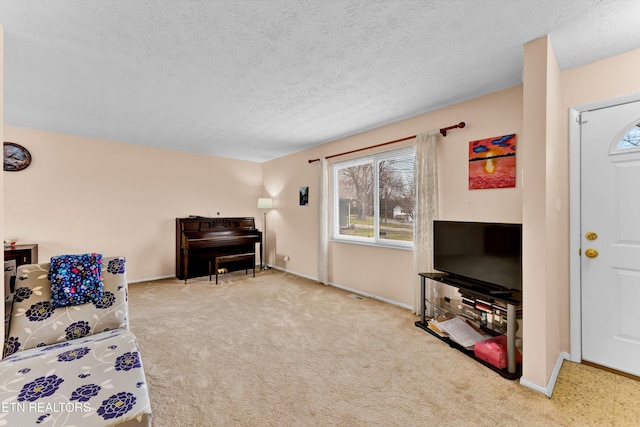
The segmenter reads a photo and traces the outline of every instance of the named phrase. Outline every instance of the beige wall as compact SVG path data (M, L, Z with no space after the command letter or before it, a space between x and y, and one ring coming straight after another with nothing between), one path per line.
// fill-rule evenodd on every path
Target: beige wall
M569 108L577 106L640 93L640 81L637 77L640 67L640 49L570 70L560 71L557 65L550 40L545 36L526 45L524 59L524 139L521 145L524 163L523 212L524 234L523 298L525 343L524 350L523 379L543 387L547 385L561 352L570 352L570 288L569 265L570 256L569 211Z
M640 80L638 76L640 69L640 48L610 58L565 71L562 74L563 108L567 108L615 98L640 92ZM568 134L568 123L565 122L565 130Z
M3 56L3 28L0 23L0 140L4 142L3 129L3 119L4 115L3 108L3 92L4 88L3 83L3 71L4 67ZM0 212L3 212L0 216L0 239L4 240L4 197L3 192L4 170L0 175ZM4 319L4 303L0 309L0 318ZM0 292L1 300L4 301L4 286L2 286L2 290ZM2 337L2 342L4 342L4 329L3 327L0 337Z
M39 243L39 261L46 262L51 256L66 253L98 252L107 255L125 255L128 261L128 277L131 281L175 275L175 218L191 215L220 216L260 216L257 206L262 180L260 164L256 163L154 148L56 133L5 126L5 140L22 144L32 153L32 165L23 171L4 174L4 219L5 235L25 243Z
M566 112L563 117L560 105L560 71L548 39L544 37L527 44L524 50L524 140L521 146L524 162L523 215L523 312L535 314L524 318L523 335L526 339L523 352L528 363L523 365L523 378L539 385L546 385L561 351L566 351L569 340L568 317L568 280L568 145L560 130L568 117Z
M269 236L276 248L270 259L279 267L312 278L317 278L317 256L319 163L308 164L308 160L404 137L464 121L467 126L463 129L450 131L439 143L439 162L441 201L440 217L445 219L514 222L521 222L522 206L519 165L517 187L510 189L468 190L468 141L513 133L520 139L522 128L522 87L518 86L440 110L428 113L305 151L264 163L263 170L265 192L274 197L275 209L269 213ZM330 281L338 286L375 296L411 308L417 276L413 268L413 255L411 251L335 242L330 243ZM298 206L299 186L310 186L310 206ZM398 148L408 144L403 143L390 147ZM288 254L290 261L283 261Z

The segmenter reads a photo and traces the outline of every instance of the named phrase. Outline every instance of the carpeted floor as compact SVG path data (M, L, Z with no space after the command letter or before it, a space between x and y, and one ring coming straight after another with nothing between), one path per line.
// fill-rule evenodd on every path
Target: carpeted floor
M564 367L557 383L563 394L551 399L500 376L414 326L416 316L402 308L371 299L357 299L347 292L276 270L258 271L256 279L239 272L221 276L221 285L215 285L206 278L190 280L188 284L176 279L130 284L130 324L140 343L154 415L154 426L400 426L423 425L458 426L551 426L626 425L625 420L638 420L637 402L640 395L639 382L623 378L630 401L625 410L617 409L617 419L604 403L601 415L593 415L600 402L581 398L569 381L563 381Z

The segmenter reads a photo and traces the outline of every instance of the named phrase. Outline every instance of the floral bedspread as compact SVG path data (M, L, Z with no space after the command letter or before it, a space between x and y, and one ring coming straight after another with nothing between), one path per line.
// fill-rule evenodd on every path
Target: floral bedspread
M53 427L128 426L151 426L151 407L138 344L128 325L128 299L124 257L103 258L103 293L101 298L82 304L54 308L51 304L51 285L48 277L50 263L19 266L4 352L4 358L0 363L0 426L27 426L44 425Z
M138 346L134 335L126 329L118 329L87 337L48 346L22 351L6 358L0 364L0 425L23 426L43 424L49 426L104 426L130 421L135 425L151 425L151 411L146 382Z

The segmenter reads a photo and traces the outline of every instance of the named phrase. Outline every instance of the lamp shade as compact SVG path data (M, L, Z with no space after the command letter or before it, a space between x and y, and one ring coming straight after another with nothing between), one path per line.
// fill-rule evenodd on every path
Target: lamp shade
M259 198L257 207L260 209L272 209L273 207L273 200L270 198Z

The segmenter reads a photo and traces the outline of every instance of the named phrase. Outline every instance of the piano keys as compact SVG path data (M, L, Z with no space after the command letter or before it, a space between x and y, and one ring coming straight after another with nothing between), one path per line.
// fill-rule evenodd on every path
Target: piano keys
M260 266L262 266L262 231L255 229L255 221L253 217L222 218L218 217L213 218L205 217L190 217L186 218L176 218L176 278L186 280L190 278L209 275L209 262L215 263L215 257L226 255L231 255L249 253L255 253L257 243L259 244Z

